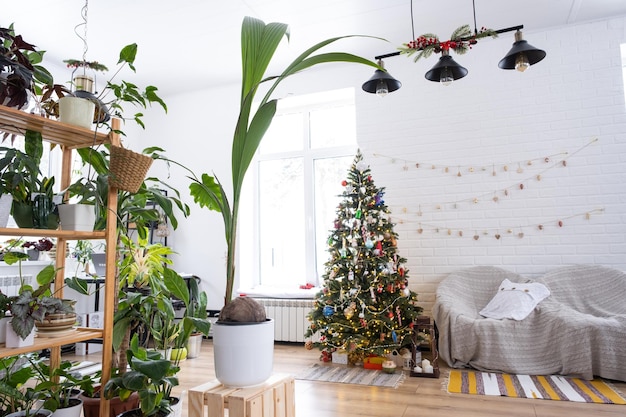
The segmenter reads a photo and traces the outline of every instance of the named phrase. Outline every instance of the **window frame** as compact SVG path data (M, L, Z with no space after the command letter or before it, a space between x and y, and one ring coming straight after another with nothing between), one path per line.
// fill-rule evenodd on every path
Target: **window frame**
M314 168L316 160L321 159L346 157L353 158L358 148L356 133L356 105L354 87L326 92L292 97L279 101L276 116L293 113L304 113L302 120L302 150L267 153L261 153L261 146L252 161L244 183L241 207L251 207L245 211L240 209L240 236L238 236L238 272L240 287L251 288L261 285L260 228L261 219L259 202L260 174L260 164L264 161L302 157L303 163L305 222L304 226L305 246L305 268L302 276L294 275L292 285L308 283L320 285L324 271L317 271L316 253L315 188ZM311 111L347 105L353 106L355 114L355 133L354 144L315 148L310 147L310 127ZM329 231L332 225L328 224ZM246 234L246 228L250 228Z

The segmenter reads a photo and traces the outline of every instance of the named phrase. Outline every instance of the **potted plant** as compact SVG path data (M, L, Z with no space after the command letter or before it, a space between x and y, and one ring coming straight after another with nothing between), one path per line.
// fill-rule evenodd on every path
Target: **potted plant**
M73 363L69 361L62 361L57 368L50 368L48 364L42 358L32 355L29 358L29 362L34 374L34 378L36 381L35 390L42 393L43 408L53 411L54 417L80 417L82 411L83 401L79 398L80 388L84 381L90 380L91 377L87 375L81 377L80 373L72 372Z
M168 360L163 358L159 352L148 350L140 346L137 334L131 339L130 348L126 351L127 359L131 369L127 372L109 379L104 387L104 395L108 398L118 395L128 395L132 392L138 392L140 408L126 412L120 416L129 417L166 416L170 414L173 403L179 400L172 398L172 388L178 385L178 380L176 376L180 368Z
M21 281L18 295L9 298L11 318L10 326L7 326L7 338L6 343L7 347L15 347L32 344L34 335L34 328L37 322L46 323L46 315L53 314L68 314L73 315L73 321L69 319L71 324L75 319L75 314L72 305L64 302L60 299L53 296L51 288L56 272L55 268L51 265L46 266L37 274L36 278L38 285L36 289L25 283L21 273L21 262L29 256L21 252L10 252L5 253L4 260L9 265L19 263Z
M43 400L45 397L45 393L35 387L27 385L27 382L36 375L34 370L31 366L29 360L30 355L22 355L8 356L0 359L0 415L5 416L20 417L45 417L51 415L52 411L43 408Z
M102 389L100 382L101 371L98 371L87 379L83 379L80 386L81 392L78 397L83 401L83 417L100 417L100 404ZM109 400L110 411L109 417L117 417L123 412L137 408L139 404L139 398L137 392L127 393L127 396L121 397L119 391ZM115 368L113 369L112 376L120 375Z
M199 356L203 337L209 335L211 322L208 319L207 308L208 298L206 292L200 290L197 280L193 277L188 281L188 285L182 285L184 280L177 274L171 274L167 273L165 277L165 283L170 291L171 295L184 302L185 307L182 322L183 328L174 345L178 348L186 347L187 351L187 358L194 358Z
M58 213L54 199L54 193L53 189L55 181L54 177L43 177L39 168L43 151L43 143L41 133L29 130L25 131L25 152L9 147L0 147L0 152L3 156L0 160L0 177L6 191L10 193L13 199L11 213L19 227L31 228L54 229L58 228Z
M199 179L193 174L190 189L195 202L202 206L221 213L223 219L227 249L225 305L217 322L213 327L214 357L217 378L226 385L241 386L258 384L271 376L273 355L273 322L265 320L263 308L249 298L241 297L231 302L235 279L237 225L241 191L245 175L262 139L271 123L276 111L277 99L272 98L272 94L281 81L292 75L321 63L334 62L347 62L369 65L380 69L376 63L348 53L325 53L312 55L321 48L344 37L332 38L321 42L308 49L294 60L280 75L265 78L265 73L282 38L288 36L288 25L281 23L268 23L246 16L243 21L241 42L243 66L240 108L232 144L232 197L228 195L217 177L204 173ZM270 84L267 93L257 104L255 98L260 86ZM259 323L243 326L229 324L234 319ZM237 356L237 361L226 361L225 357ZM240 314L242 309L253 314L247 316Z
M31 99L40 94L42 85L53 85L53 78L49 71L40 65L45 51L38 51L35 46L24 40L22 36L15 34L14 28L11 24L9 28L0 28L0 104L21 109L27 107Z
M173 355L174 361L179 361L186 357L193 358L198 356L203 336L208 336L211 325L207 316L207 295L204 291L200 291L197 281L193 277L187 282L177 273L169 268L164 271L164 281L165 285L169 291L170 296L182 301L184 305L184 311L183 316L178 323L178 331L174 340L173 347L181 352L177 355Z

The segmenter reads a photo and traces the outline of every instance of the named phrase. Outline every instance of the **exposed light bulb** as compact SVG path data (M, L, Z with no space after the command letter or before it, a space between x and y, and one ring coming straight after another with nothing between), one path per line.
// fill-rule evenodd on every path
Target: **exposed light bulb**
M376 92L377 96L382 97L380 98L384 97L389 93L387 84L385 80L382 79L377 82L376 88Z
M440 83L445 86L447 86L451 84L454 80L452 73L448 67L444 67L441 72L440 77Z
M520 52L516 57L515 65L515 69L520 72L524 72L530 65L528 58L526 54L522 52Z

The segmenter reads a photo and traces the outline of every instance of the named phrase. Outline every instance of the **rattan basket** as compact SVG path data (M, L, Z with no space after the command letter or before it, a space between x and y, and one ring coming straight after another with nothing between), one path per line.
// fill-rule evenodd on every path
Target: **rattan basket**
M110 171L109 184L121 190L127 191L135 194L139 189L144 180L153 160L150 156L143 154L118 146L111 146L110 153Z

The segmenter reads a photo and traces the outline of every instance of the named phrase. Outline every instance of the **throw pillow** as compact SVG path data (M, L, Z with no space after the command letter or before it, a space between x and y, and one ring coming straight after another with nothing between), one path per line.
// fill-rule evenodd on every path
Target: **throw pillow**
M485 307L478 313L484 317L498 319L502 319L507 318L517 320L522 320L528 316L537 305L541 301L550 295L550 291L545 285L536 282L528 283L515 283L505 279L501 284L498 291Z

